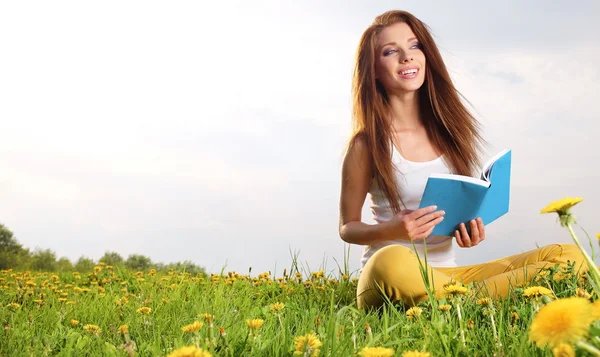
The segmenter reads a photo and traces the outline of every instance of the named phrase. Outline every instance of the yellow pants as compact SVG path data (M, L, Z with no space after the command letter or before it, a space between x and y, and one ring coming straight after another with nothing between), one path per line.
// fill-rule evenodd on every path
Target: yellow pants
M557 264L564 266L570 262L575 262L575 271L581 274L588 270L583 254L574 244L554 244L526 252L479 264L457 267L434 267L428 266L429 281L433 283L431 287L434 291L437 299L443 297L444 291L444 285L451 281L467 284L474 282L480 282L487 297L504 297L508 295L510 286L515 287L528 281L543 267L551 267ZM420 268L419 258L424 266L424 257L416 255L411 249L400 245L392 245L383 248L372 255L366 264L360 276L357 291L357 302L359 308L371 308L381 306L385 301L382 290L391 302L402 302L406 305L412 306L427 299L427 294Z

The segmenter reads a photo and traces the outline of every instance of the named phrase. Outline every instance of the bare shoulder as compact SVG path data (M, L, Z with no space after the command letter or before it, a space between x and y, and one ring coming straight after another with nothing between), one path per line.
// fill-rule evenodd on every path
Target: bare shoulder
M343 171L349 171L348 174L356 174L356 171L363 171L370 174L370 163L371 159L370 158L369 147L365 136L358 135L354 137L348 146L348 150L345 154L343 164Z

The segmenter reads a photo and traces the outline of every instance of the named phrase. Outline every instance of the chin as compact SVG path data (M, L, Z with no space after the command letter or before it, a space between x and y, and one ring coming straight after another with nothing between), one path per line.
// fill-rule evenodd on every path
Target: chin
M401 83L399 86L400 89L404 91L418 91L423 86L424 82L424 80L418 80L420 81L415 81L411 83Z

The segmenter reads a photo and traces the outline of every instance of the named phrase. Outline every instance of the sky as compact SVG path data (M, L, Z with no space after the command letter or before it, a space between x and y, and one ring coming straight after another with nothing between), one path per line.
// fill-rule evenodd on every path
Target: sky
M351 129L351 78L354 56L360 36L378 14L395 8L410 11L429 26L454 81L482 126L488 146L483 161L505 148L513 150L510 213L486 227L486 240L474 248L456 248L458 265L481 263L553 243L572 243L570 236L553 215L540 215L539 210L551 202L568 196L585 198L575 209L578 235L600 232L595 208L600 204L598 145L600 111L597 102L600 91L598 1L582 1L571 7L557 1L452 2L432 1L319 1L258 0L221 2L77 1L39 2L2 2L0 12L0 222L12 230L19 242L30 249L47 248L75 262L81 255L97 260L108 250L122 255L143 254L160 263L190 260L212 272L224 271L281 273L296 256L302 269L334 271L346 261L353 272L359 269L362 246L344 244L338 233L340 174L344 146ZM366 199L362 221L373 224Z

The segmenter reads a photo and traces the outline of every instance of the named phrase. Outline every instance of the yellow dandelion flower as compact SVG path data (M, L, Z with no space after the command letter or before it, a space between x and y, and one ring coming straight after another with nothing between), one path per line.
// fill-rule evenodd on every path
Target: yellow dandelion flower
M538 298L544 295L551 297L553 296L553 292L551 290L541 286L532 286L534 287L529 287L524 290L522 294L522 296L529 299L534 298Z
M209 325L213 325L214 315L206 313L205 313L197 316L198 317L202 317Z
M183 347L173 351L169 354L168 353L167 357L212 357L211 353L195 346L186 346L188 347Z
M20 304L16 303L10 303L6 306L9 307L10 307L10 308L15 310L20 308L21 306Z
M83 330L88 333L98 335L100 335L102 331L100 327L96 325L91 324L87 324L83 326Z
M565 198L558 201L553 202L542 209L540 213L556 213L561 214L567 210L574 206L583 200L583 198Z
M182 327L182 331L188 333L196 332L200 330L200 329L203 325L203 323L198 321L194 321L193 323Z
M128 325L124 324L125 325L121 325L118 329L118 331L121 335L125 335L128 334Z
M439 309L442 311L449 311L451 309L451 305L447 304L441 304L443 305L439 305Z
M543 269L538 272L534 278L535 281L538 282L547 279L551 272L549 269Z
M466 287L455 284L451 284L453 285L448 285L444 287L446 294L446 295L454 297L455 296L467 294L468 290Z
M251 329L258 329L263 325L264 321L263 319L248 319L250 320L246 320L246 322L247 326Z
M562 343L552 349L553 356L556 357L576 357L575 352L572 346L568 344Z
M271 312L272 311L276 311L276 312L281 310L286 306L283 303L279 302L274 304L273 303L270 307Z
M596 237L600 242L600 233L598 233L597 232Z
M73 319L70 321L71 325L71 326L75 326L79 324L80 322L77 320Z
M320 353L319 347L321 347L322 343L314 333L310 333L303 336L298 336L294 338L294 344L295 348L294 355L310 356L311 357L316 356Z
M536 315L530 327L529 339L539 347L543 347L549 345L552 349L562 343L566 343L571 344L578 341L583 337L587 336L590 323L595 320L595 315L593 306L590 301L584 298L573 297L555 300L542 307Z
M412 319L420 317L422 313L422 309L420 307L416 307L416 306L407 310L406 313L407 318Z
M469 319L467 322L467 326L469 329L473 329L475 325L475 323L473 319Z
M491 299L489 297L485 297L477 300L476 303L479 305L490 305L491 303Z
M403 357L431 357L431 355L429 352L411 351L406 351L400 356Z
M358 354L359 356L364 357L391 357L395 354L394 350L390 348L380 347L364 347Z
M312 277L317 278L325 277L324 276L324 270L319 270L321 271L313 272L312 273Z
M570 211L571 208L583 200L583 198L566 198L554 202L542 209L540 213L556 213L559 215L559 219L562 226L565 227L575 222L575 218Z
M136 311L138 314L142 314L149 315L151 313L152 309L144 306L136 310Z
M517 312L512 312L511 315L511 319L513 323L517 321L520 318Z

